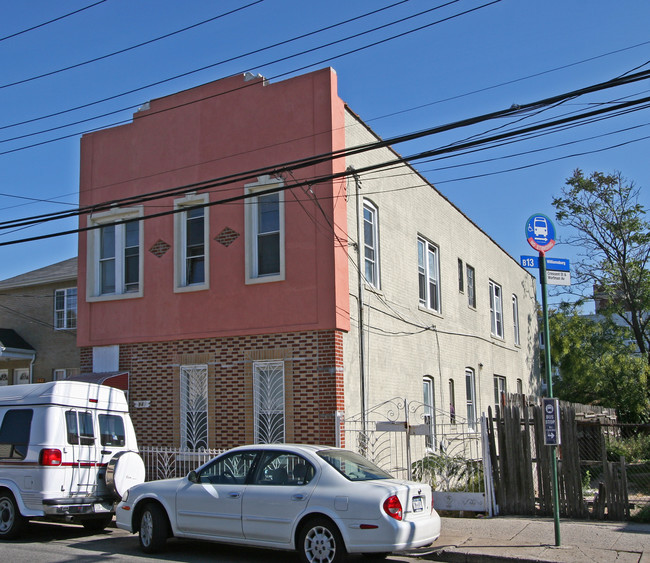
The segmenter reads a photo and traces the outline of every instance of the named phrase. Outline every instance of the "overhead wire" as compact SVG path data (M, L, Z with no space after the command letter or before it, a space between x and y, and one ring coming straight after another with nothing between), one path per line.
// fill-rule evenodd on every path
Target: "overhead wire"
M73 211L62 212L20 220L0 223L0 229L12 228L33 222L42 222L75 216L93 210L95 211L126 203L132 204L139 203L162 197L184 193L191 189L208 189L254 178L263 173L275 173L289 169L293 170L322 163L332 159L356 154L389 146L465 125L472 124L525 110L529 107L540 107L542 100L513 109L505 110L451 123L388 139L331 152L305 159L300 159L269 167L260 168L211 180L158 191L147 194L114 200ZM402 160L415 161L446 153L458 151L484 144L532 132L615 111L642 103L648 104L650 97L624 102L613 107L600 108L580 114L569 116L546 123L542 123L481 139L430 150L406 157L398 157L392 161L366 167L367 171L397 164ZM596 91L614 86L611 80L607 82L581 89L580 91ZM577 90L561 95L548 98L548 103L553 103L564 96L572 97ZM335 178L331 176L319 181L327 181ZM646 80L649 76L642 73ZM640 80L641 76L634 79Z

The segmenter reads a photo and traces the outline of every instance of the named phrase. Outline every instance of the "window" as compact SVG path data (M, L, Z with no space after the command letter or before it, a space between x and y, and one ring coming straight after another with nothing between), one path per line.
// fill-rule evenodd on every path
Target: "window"
M24 459L27 453L28 447L30 440L31 425L33 414L32 409L16 409L14 410L8 410L3 417L0 427L0 458L11 458Z
M208 370L207 365L185 365L180 367L180 389L181 393L180 404L180 421L181 447L188 448L194 451L208 446Z
M263 485L281 485L300 486L305 485L311 481L315 474L315 469L311 464L299 456L295 454L283 452L270 452L265 453L260 464L260 469L256 471L256 477L252 484Z
M434 390L434 380L430 377L423 377L423 394L424 416L424 422L428 427L428 431L425 437L425 446L429 449L435 449L436 443L435 407Z
M476 308L476 302L475 279L475 269L471 266L467 265L466 268L467 291L468 303L469 307Z
M466 409L468 430L472 431L476 431L476 413L475 390L475 381L474 370L470 368L466 368L465 374L466 388Z
M514 339L515 345L520 345L519 317L518 304L518 297L514 294L512 296L513 326L514 334Z
M3 369L1 370L0 371L0 386L7 386L9 381L9 373L8 369Z
M285 271L284 256L285 239L284 216L284 196L282 191L273 193L263 193L269 190L283 185L281 181L271 179L268 175L260 178L257 183L246 185L246 193L254 195L246 202L246 269L247 283L258 283L283 280Z
M132 219L142 216L142 207L112 210L108 212L95 215L89 220L89 225L101 225L97 228L88 232L88 299L93 300L111 298L137 297L142 295L141 281L142 277L142 267L141 252L143 237L141 223ZM76 289L75 291L75 325L76 323ZM126 223L120 222L126 220L132 220ZM58 316L59 307L55 309ZM56 323L60 322L57 316ZM61 320L66 320L64 315Z
M54 320L55 329L75 329L77 325L77 288L62 289L55 290L54 303L55 303Z
M180 292L207 289L209 282L209 255L208 251L209 229L209 208L203 206L209 202L208 194L191 194L183 198L175 201L175 209L183 210L175 214L174 219L175 232L174 236L175 250L175 291Z
M368 284L376 288L380 288L379 279L379 262L378 213L377 208L369 202L365 201L363 207L363 222L364 244L364 257L365 271L364 269L365 280Z
M449 379L449 396L450 400L449 405L450 421L451 425L456 423L456 417L455 410L456 406L455 391L455 383L453 379Z
M227 453L217 458L199 472L197 476L198 483L213 484L244 484L253 465L259 454L257 451L246 451L242 452Z
M464 292L464 269L463 262L459 257L458 262L458 280L459 292L462 293Z
M517 394L522 395L523 395L523 385L522 380L518 378L516 382L517 388Z
M440 311L440 294L439 271L439 257L438 248L422 238L418 238L418 265L419 287L419 298L420 304L434 311Z
M501 286L490 280L489 282L491 330L491 334L500 338L503 338L503 326L502 303L502 291Z
M283 361L261 361L253 363L253 391L254 413L254 443L283 443L285 439L285 424L284 365Z
M124 447L125 443L125 430L123 418L118 415L111 415L99 414L98 418L100 431L100 440L102 446L107 446Z
M89 412L66 411L65 415L67 434L67 440L70 445L94 445L94 435L92 414Z
M52 376L52 380L54 381L65 380L67 377L66 369L60 368L62 369L53 369Z
M502 408L505 406L506 392L506 378L501 376L495 375L494 378L494 405Z

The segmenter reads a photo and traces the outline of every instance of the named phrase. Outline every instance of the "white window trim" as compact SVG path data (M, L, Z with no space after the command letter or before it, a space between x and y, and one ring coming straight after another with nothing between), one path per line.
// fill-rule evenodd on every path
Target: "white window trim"
M466 396L466 408L468 431L476 431L478 427L477 419L476 390L476 384L475 371L471 368L465 368L465 376L466 380L465 383L466 395L468 387L467 382L468 377L471 378L469 389L471 393L471 396Z
M435 383L433 377L429 376L425 376L423 379L423 404L425 423L429 425L428 431L425 436L426 450L430 452L436 450L437 444L435 396ZM426 417L429 417L428 422Z
M257 198L251 197L245 200L245 222L246 244L245 266L246 284L257 284L281 281L285 280L285 219L284 190L278 191L279 199L279 235L280 269L279 273L259 276L257 272L257 222L256 218ZM258 177L257 182L244 185L246 195L255 194L270 189L284 186L284 182L278 178L272 178L268 175Z
M468 307L476 311L476 271L474 267L466 263L465 274L468 303ZM470 277L470 271L472 272ZM470 302L473 300L473 303Z
M365 278L366 266L366 258L365 254L366 244L364 235L362 258L363 256L363 263L361 271L364 277L364 280L367 285L377 290L381 290L380 265L380 254L379 231L379 214L377 206L369 200L364 199L360 217L362 228L362 232L365 233L365 210L369 209L373 217L372 227L374 243L374 246L370 247L374 252L373 274L375 279L374 283Z
M199 447L209 447L209 395L208 368L207 364L180 365L180 429L181 447L186 449L188 441L193 441L190 449L195 450ZM201 418L201 414L205 414L205 424ZM202 430L202 435L197 433Z
M418 238L418 248L420 243L424 244L424 271L426 286L426 293L424 303L419 296L419 285L418 289L419 305L429 311L433 311L440 314L442 310L441 297L441 283L440 250L438 246L432 243L420 235ZM429 306L430 300L430 286L429 281L430 277L429 264L429 254L432 250L435 255L436 269L436 296L437 308L433 308ZM418 278L420 274L419 269L419 247L418 250Z
M54 321L53 325L55 330L76 330L77 326L77 319L76 315L77 311L77 307L75 307L75 326L73 327L69 326L70 322L68 304L69 292L73 290L77 292L77 287L72 287L70 288L66 288L56 289L54 293ZM56 307L57 293L63 292L64 298L63 309L57 309ZM63 311L63 327L57 327L57 312ZM77 299L79 295L75 295L75 299Z
M492 280L489 280L490 313L490 325L491 335L502 340L504 337L503 301L503 290L501 286ZM498 286L499 290L499 294L498 299L495 291ZM500 332L499 329L499 323L500 325Z
M101 227L125 220L144 216L143 205L129 208L118 208L92 215L88 219L87 226L95 228L88 231L87 246L87 270L86 301L91 302L139 298L143 296L144 254L143 250L144 230L142 220L140 223L139 234L139 278L138 291L123 292L123 277L123 256L115 263L122 265L116 272L116 293L109 294L100 294L100 285L99 262L101 235ZM117 291L118 287L122 292Z
M284 443L286 439L287 428L286 413L285 378L285 363L281 360L270 360L268 361L255 361L252 366L253 376L253 407L254 443ZM278 415L282 416L281 429L274 428L270 437L268 433L268 427L262 427L261 421L268 422L269 416L272 418ZM263 372L266 378L260 377ZM269 374L272 369L273 373ZM275 438L270 440L267 438Z
M514 341L516 346L520 346L520 330L519 315L518 298L516 294L512 294L513 318Z
M495 406L501 407L501 394L502 392L505 396L507 392L507 382L505 376L495 375L493 377L493 383L495 394Z
M174 210L182 210L174 214L174 292L178 293L198 291L209 289L210 285L210 271L209 232L209 207L204 207L204 283L185 285L186 261L186 211L193 206L209 204L209 195L192 193L174 201Z

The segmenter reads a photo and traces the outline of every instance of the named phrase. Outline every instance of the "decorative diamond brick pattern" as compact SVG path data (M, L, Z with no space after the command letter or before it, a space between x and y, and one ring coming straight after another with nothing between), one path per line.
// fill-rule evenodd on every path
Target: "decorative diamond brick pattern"
M226 247L233 243L233 242L241 235L229 227L225 227L215 238L215 240Z
M153 254L160 259L171 247L169 244L159 239L149 250Z

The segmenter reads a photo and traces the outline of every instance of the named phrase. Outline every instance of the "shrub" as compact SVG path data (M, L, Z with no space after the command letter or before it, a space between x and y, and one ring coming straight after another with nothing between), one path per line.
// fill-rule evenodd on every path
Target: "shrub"
M607 445L607 458L613 461L618 461L620 456L625 456L627 462L633 462L645 460L650 460L650 435L644 434L638 434L627 438L616 438L608 440Z

